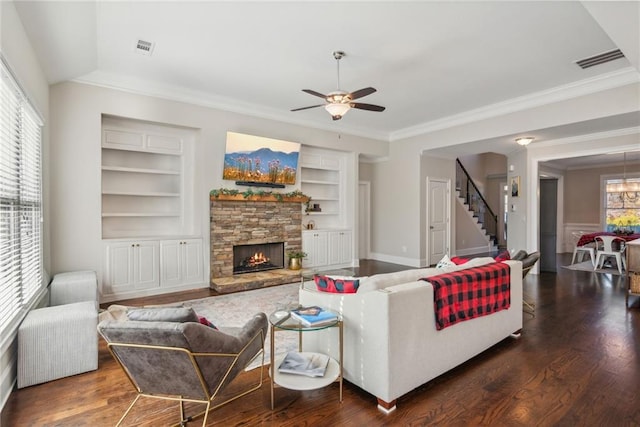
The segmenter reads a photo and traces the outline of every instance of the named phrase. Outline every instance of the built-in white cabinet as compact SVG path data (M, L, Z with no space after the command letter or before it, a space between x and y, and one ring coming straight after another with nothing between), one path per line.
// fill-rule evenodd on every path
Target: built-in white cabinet
M102 293L107 295L112 294L124 294L136 291L155 288L159 287L159 241L128 241L126 242L114 242L106 245L105 273L102 284Z
M108 301L191 288L195 284L204 284L203 253L203 240L198 238L186 239L148 240L116 241L107 241L105 245L105 263L101 290L102 300Z
M326 232L322 231L303 231L302 236L302 249L308 255L303 261L304 268L310 268L327 265L328 263L328 237Z
M352 232L348 230L341 230L339 231L332 231L328 232L328 251L329 263L330 265L341 264L351 264L353 256L352 245Z
M197 135L195 130L163 124L145 122L132 119L104 115L102 119L101 162L101 220L105 255L101 286L101 301L110 301L193 288L193 284L205 285L203 246L195 194L199 194L199 185L194 178L198 172L195 158Z
M301 191L311 198L308 208L303 206L303 227L307 228L309 224L313 224L313 229L304 229L302 235L302 241L303 251L307 253L307 257L303 262L304 268L351 266L353 262L353 204L347 198L347 194L354 195L354 189L349 190L347 183L353 181L353 159L348 153L316 147L303 146L300 155L300 181Z
M161 267L160 281L162 286L172 286L202 283L203 273L203 244L201 239L182 239L178 240L164 240L160 242L160 269Z
M352 230L305 230L302 234L302 250L308 254L303 263L304 268L311 268L331 266L350 266L353 261L352 239L353 235Z

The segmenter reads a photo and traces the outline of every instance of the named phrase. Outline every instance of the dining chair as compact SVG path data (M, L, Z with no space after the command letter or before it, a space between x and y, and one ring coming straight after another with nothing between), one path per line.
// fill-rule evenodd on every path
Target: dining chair
M605 260L612 257L615 258L618 271L622 274L623 267L626 271L626 262L623 254L626 247L625 245L626 241L616 236L598 236L595 238L596 244L596 259L595 268L601 268ZM617 240L620 241L620 249L614 248L613 242Z
M593 265L595 269L596 262L595 251L595 244L591 243L581 246L576 245L580 239L585 233L584 231L573 231L572 234L574 247L572 260L571 263L573 265L578 257L578 262L582 262L583 257L585 253L588 253L590 257L592 265Z

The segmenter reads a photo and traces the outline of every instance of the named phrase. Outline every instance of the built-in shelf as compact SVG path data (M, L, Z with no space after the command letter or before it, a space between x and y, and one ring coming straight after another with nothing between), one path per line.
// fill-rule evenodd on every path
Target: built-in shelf
M329 185L339 185L339 182L323 180L312 180L305 179L301 180L302 185L303 184L310 184Z
M306 210L305 215L315 216L332 215L339 215L339 212L337 211L323 211L317 212L311 211L310 211L307 212Z
M157 169L135 168L125 167L107 166L103 166L102 169L103 171L122 172L130 173L149 174L174 175L180 175L180 171L170 170Z
M164 236L168 234L178 236L192 233L192 216L186 217L194 210L189 208L193 202L193 177L191 171L192 158L193 152L193 132L189 130L105 116L102 125L101 192L102 238L107 239L117 239L136 238L141 235Z
M308 207L312 209L317 204L321 211L304 211L308 206L304 206L303 215L314 218L314 226L318 229L327 229L344 227L346 221L345 204L346 185L345 176L345 154L337 151L304 146L301 151L300 164L300 183L302 192L311 197Z
M158 192L142 192L120 191L103 191L102 194L105 195L122 196L145 197L180 197L180 193Z
M151 213L129 212L120 212L118 213L103 213L101 217L179 217L181 213L157 213L149 212Z

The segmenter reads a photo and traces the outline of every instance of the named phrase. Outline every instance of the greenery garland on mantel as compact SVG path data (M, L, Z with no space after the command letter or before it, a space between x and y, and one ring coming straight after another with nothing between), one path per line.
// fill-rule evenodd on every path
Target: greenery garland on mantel
M283 193L271 191L259 190L255 191L250 188L244 191L233 189L219 188L210 191L210 197L217 200L240 200L240 196L246 200L256 200L273 199L279 202L300 202L308 204L311 198L299 190L291 191L293 192Z

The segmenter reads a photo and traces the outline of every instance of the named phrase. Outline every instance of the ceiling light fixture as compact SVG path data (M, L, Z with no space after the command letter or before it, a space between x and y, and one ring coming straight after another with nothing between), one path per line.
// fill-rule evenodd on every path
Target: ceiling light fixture
M325 110L331 114L333 120L340 120L351 108L350 104L351 99L348 93L340 90L340 59L345 56L345 53L341 51L336 51L332 53L336 60L337 72L337 90L328 94L327 99L328 103L325 107Z
M518 145L526 146L532 142L535 138L533 137L520 137L515 139L516 143L520 144Z
M348 103L337 103L333 102L326 105L325 108L326 111L329 112L334 120L338 120L344 116L351 108Z
M347 92L340 89L340 61L346 54L342 51L334 51L333 56L336 61L337 71L337 89L327 95L308 89L303 89L304 92L317 97L323 98L326 103L293 109L290 111L299 111L313 108L322 107L331 114L333 120L339 120L351 109L358 109L370 111L381 112L385 110L385 107L366 103L352 102L356 100L376 92L376 88L370 87L363 88L352 92Z
M624 153L623 168L623 178L618 182L612 182L611 184L607 184L607 192L619 193L623 203L628 202L635 203L640 195L640 182L636 179L627 179L626 174L626 152Z

